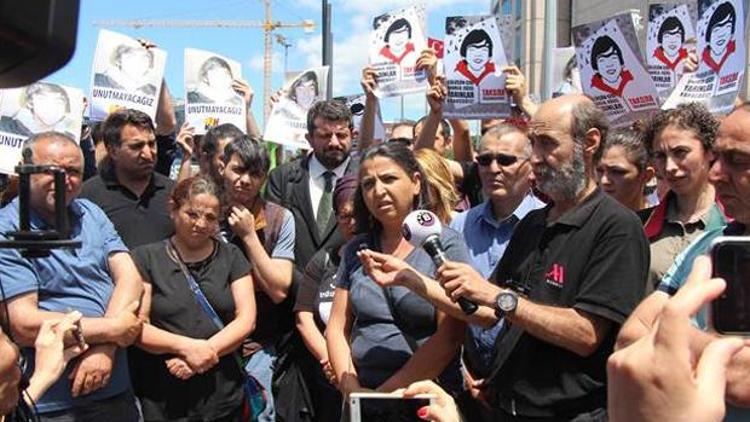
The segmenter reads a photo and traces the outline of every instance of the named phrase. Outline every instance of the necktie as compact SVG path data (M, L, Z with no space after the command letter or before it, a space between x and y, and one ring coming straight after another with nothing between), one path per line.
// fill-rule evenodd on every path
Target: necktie
M323 236L330 218L333 210L332 199L333 185L334 173L330 171L326 171L322 176L324 179L324 186L322 195L317 209L316 222L320 236Z

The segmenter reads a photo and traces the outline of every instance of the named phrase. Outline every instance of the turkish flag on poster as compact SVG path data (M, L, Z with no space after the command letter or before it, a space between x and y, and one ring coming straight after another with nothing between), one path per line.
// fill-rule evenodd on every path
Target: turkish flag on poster
M438 59L442 59L444 55L444 42L441 40L432 38L428 38L428 40L427 44L429 48L431 48L436 51L436 56Z

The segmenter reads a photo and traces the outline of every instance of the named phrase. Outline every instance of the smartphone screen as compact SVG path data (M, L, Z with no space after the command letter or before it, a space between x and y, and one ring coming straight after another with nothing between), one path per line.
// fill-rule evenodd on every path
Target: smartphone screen
M364 422L378 422L382 421L407 422L416 422L423 421L416 415L419 409L430 404L430 399L424 398L419 398L381 397L376 398L372 397L364 398L360 397L351 399L353 408L358 406L359 414L359 421Z
M725 237L716 239L712 248L712 256L713 276L725 279L727 286L722 295L711 303L711 311L712 325L717 332L724 334L750 334L750 238Z

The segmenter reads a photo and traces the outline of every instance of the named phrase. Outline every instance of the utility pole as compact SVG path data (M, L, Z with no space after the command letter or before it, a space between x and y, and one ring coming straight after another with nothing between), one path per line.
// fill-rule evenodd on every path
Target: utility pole
M273 21L270 0L262 0L264 7L264 21L242 20L163 20L147 19L125 20L97 20L92 23L99 27L130 27L138 29L147 27L152 28L261 28L264 32L263 95L264 125L270 113L270 106L272 66L272 35L277 29L286 28L302 28L307 33L313 32L315 25L312 20L303 20L299 22L287 22Z
M280 34L275 34L276 42L281 45L284 49L284 73L286 78L288 71L288 50L292 45L287 39L286 37Z
M333 47L331 27L331 4L326 0L322 0L322 53L322 66L329 66L329 69L327 81L327 99L332 99L333 75L333 64L332 53Z

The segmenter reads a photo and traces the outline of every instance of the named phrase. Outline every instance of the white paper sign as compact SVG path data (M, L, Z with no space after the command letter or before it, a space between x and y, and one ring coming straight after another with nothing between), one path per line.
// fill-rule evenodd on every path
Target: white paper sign
M603 21L577 27L573 31L576 48L576 59L580 74L583 91L592 98L596 105L602 109L614 126L624 126L635 120L646 117L655 110L659 110L659 98L653 82L642 61L635 34L632 14L623 14Z
M10 174L14 173L13 169L21 161L21 149L23 142L33 134L50 131L57 131L68 135L78 143L80 138L83 108L83 93L80 89L43 82L38 82L26 87L3 90L0 106L0 173Z
M699 57L699 69L694 73L683 76L675 89L663 106L664 109L675 108L679 103L700 102L707 106L712 113L725 114L731 111L745 74L746 54L743 1L739 0L699 0L698 9L701 16L697 26L697 53Z
M428 87L426 71L416 71L416 61L427 45L425 26L425 9L423 4L398 10L378 16L373 21L373 30L370 35L369 62L377 74L378 86L374 94L379 97L396 96L426 91Z
M496 16L461 16L446 18L445 56L444 61L448 92L443 111L445 117L452 119L480 119L501 117L510 115L509 97L505 88L505 75L502 70L507 64Z
M90 116L92 120L104 120L108 114L120 108L136 109L147 114L154 120L166 61L166 52L156 48L145 48L136 40L125 35L102 29L99 34L94 60L91 84L92 88Z
M305 137L307 130L307 112L317 102L326 98L327 82L329 67L323 66L309 69L303 72L284 87L282 97L273 107L264 131L264 139L279 144L298 149L311 149Z
M672 91L683 73L684 65L691 50L688 41L695 39L694 26L689 7L685 4L677 5L651 4L649 10L649 17L646 53L648 69L661 98L665 100Z
M231 123L246 133L246 108L243 96L233 89L233 81L241 77L241 66L238 62L208 51L188 48L185 52L185 89L186 95L185 118L195 130L195 134L204 134L211 128L223 123Z

